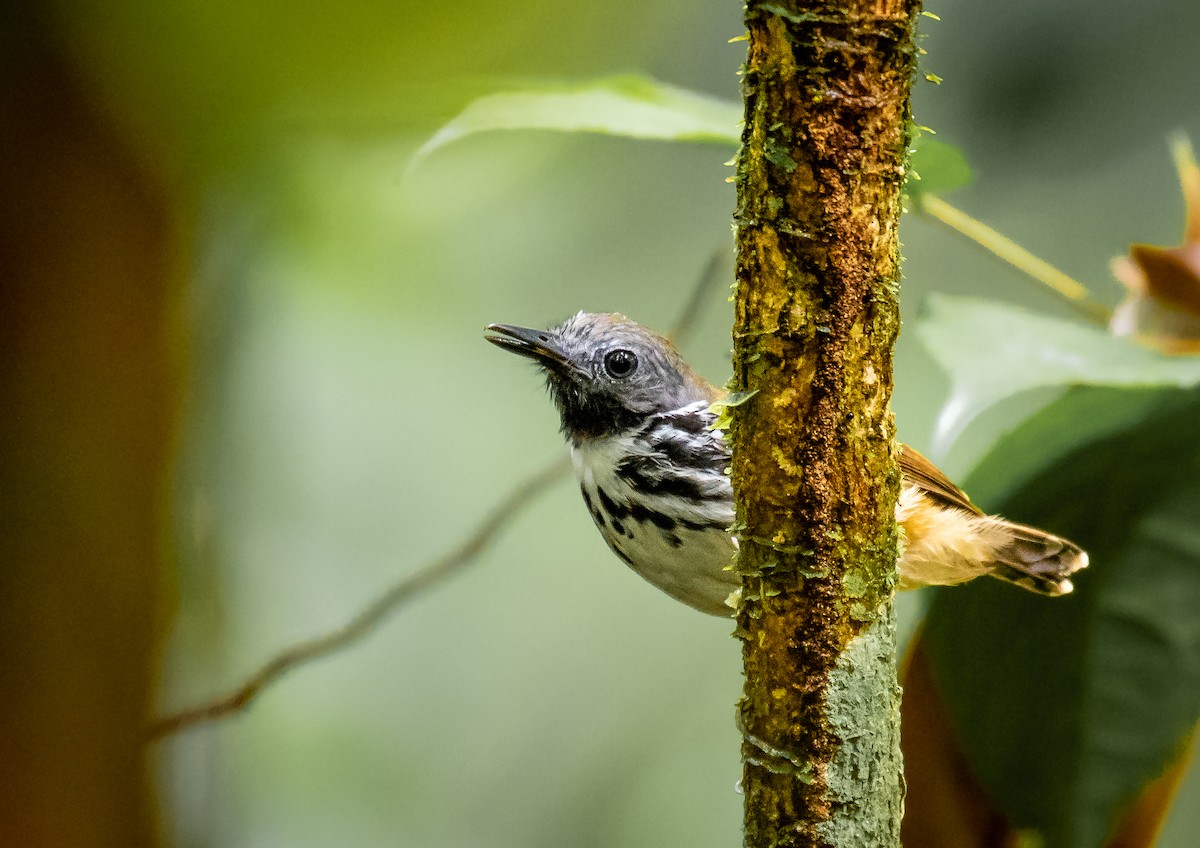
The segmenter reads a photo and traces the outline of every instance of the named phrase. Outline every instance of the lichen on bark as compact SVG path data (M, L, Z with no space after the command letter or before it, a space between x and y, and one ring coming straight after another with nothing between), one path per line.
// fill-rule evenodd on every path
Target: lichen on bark
M749 50L743 81L746 120L737 171L737 288L735 298L734 389L757 393L732 415L733 476L741 542L737 566L743 577L737 632L743 638L746 683L738 715L743 734L747 846L898 846L901 793L894 639L891 608L897 547L894 507L899 485L890 409L892 348L898 329L898 227L915 50L916 0L747 3Z

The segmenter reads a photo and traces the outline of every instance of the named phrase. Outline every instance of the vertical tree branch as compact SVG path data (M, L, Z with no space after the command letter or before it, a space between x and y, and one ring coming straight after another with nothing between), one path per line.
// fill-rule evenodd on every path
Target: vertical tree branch
M737 499L743 593L738 614L747 679L739 713L743 736L747 846L898 846L902 796L894 627L891 607L897 550L894 510L899 484L891 418L892 348L898 329L898 223L915 52L913 37L920 0L844 0L840 2L751 2L745 11L750 43L744 78L746 120L737 174L737 286L734 337L734 388L758 393L734 415L732 476Z

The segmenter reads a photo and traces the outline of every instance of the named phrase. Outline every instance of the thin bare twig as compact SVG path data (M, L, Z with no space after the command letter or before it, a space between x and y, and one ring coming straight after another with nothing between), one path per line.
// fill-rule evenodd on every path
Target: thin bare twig
M554 460L520 482L487 516L471 535L457 547L432 563L394 583L346 623L319 636L290 645L274 656L233 690L208 702L167 715L154 721L146 731L149 742L204 724L220 720L243 710L269 686L296 667L326 656L365 638L407 601L458 573L475 560L512 520L542 492L565 475L571 465L564 455ZM719 278L729 250L719 250L714 252L668 336L676 341L692 332L707 296Z
M722 279L727 264L731 262L732 256L729 246L724 246L713 251L706 265L672 327L665 336L677 345L691 333L718 281Z
M541 493L564 476L570 466L566 457L558 457L538 471L522 481L498 504L471 536L455 549L429 565L399 580L345 624L317 637L293 644L279 653L230 693L207 703L165 716L151 724L148 734L151 741L197 725L217 720L243 709L267 687L296 666L321 658L365 637L391 615L396 609L419 593L459 572L474 560L511 520Z
M1002 234L936 196L925 196L920 203L920 209L932 217L966 237L1058 294L1090 320L1106 325L1111 317L1110 311L1104 306L1091 299L1088 289L1081 283L1030 252Z

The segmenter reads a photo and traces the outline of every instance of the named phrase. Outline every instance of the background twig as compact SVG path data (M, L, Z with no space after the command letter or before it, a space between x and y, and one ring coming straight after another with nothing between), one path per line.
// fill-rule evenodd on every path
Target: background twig
M148 735L152 740L201 724L217 720L243 709L267 687L296 666L321 658L365 637L401 606L416 595L455 574L472 562L513 518L539 494L565 475L570 466L565 456L557 458L518 484L460 546L426 567L407 576L390 587L347 623L320 636L294 644L278 654L229 694L204 704L163 717L151 725Z
M1091 299L1089 290L1081 283L1030 252L999 232L936 196L928 196L921 199L921 210L940 222L966 237L1059 295L1091 321L1107 325L1112 313L1104 306Z

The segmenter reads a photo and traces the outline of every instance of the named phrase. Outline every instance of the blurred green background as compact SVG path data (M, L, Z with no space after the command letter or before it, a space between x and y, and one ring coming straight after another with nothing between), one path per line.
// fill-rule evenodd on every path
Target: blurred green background
M167 711L222 692L283 646L343 622L387 583L452 547L516 480L562 449L554 413L534 372L481 341L485 323L550 324L579 309L618 311L665 329L714 252L729 249L732 202L727 149L541 133L490 133L447 146L406 172L410 154L474 95L534 79L581 79L631 71L728 98L738 97L740 3L618 2L580 7L538 0L457 3L59 2L24 9L7 40L45 45L141 171L161 187L180 234L182 274L171 341L186 364L176 409L180 422L169 501L168 607L157 709ZM727 624L700 616L643 585L608 552L566 482L519 519L475 569L414 602L369 641L285 679L242 716L163 742L154 755L164 839L179 846L348 846L731 845L740 842L739 758L732 706L740 691L740 653ZM1142 3L1020 0L1009 4L932 3L942 21L923 20L925 67L945 82L918 86L915 118L967 152L977 179L953 201L1082 280L1108 304L1120 297L1106 264L1131 241L1176 242L1183 209L1164 137L1181 128L1200 140L1200 6L1170 0ZM911 324L928 290L983 294L1066 315L1059 302L935 224L911 215L904 223L904 313ZM909 333L899 341L895 406L902 438L925 450L947 384ZM684 351L714 382L726 379L730 312L721 290ZM1200 784L1190 779L1160 844L1194 846L1200 830ZM975 451L968 442L943 459L950 474L963 474ZM911 629L921 600L905 596L901 616Z

